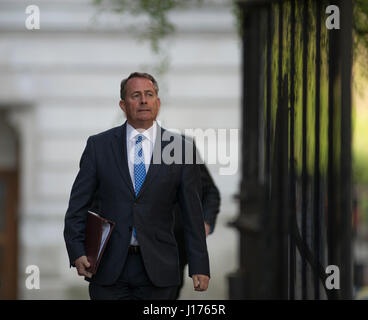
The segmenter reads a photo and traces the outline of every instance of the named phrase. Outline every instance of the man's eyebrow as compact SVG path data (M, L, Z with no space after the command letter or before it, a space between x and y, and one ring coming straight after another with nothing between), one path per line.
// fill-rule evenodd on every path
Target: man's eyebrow
M144 90L144 92L154 92L154 90L150 89L146 89L148 90ZM141 91L137 90L135 91L133 91L132 94L137 93L141 93Z

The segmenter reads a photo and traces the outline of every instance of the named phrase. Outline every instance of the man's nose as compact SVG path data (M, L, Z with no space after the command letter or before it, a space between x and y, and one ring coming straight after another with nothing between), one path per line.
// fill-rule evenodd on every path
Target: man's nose
M141 102L141 104L147 104L147 100L145 95L142 95Z

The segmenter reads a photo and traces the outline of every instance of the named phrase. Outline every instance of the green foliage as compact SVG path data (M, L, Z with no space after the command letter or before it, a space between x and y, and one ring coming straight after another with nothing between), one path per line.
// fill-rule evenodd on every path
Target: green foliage
M242 38L243 32L242 27L243 15L242 11L236 1L232 0L232 12L235 18L235 26L238 33L240 39Z
M367 41L368 29L368 1L366 0L355 0L354 3L354 19L353 24L354 30L358 36L361 36L365 38L365 41Z
M201 4L204 0L187 1L189 0L94 0L94 5L103 6L116 12L117 13L128 13L134 16L143 16L148 17L149 22L145 29L138 35L143 39L148 40L154 53L158 54L161 50L160 41L175 33L175 27L173 23L169 21L168 16L169 12L175 9L187 7L192 5Z
M358 113L354 117L354 123L353 150L353 172L354 182L360 184L364 184L368 185L368 169L367 171L368 163L368 144L367 140L368 134L368 110L365 108L361 108Z
M363 64L365 78L368 78L368 70L365 68L368 63L368 0L355 0L354 3L353 23L354 37L354 59L359 60L361 64Z
M196 5L202 4L204 0L94 0L94 4L98 6L104 6L118 13L129 13L135 16L146 16L149 20L147 27L140 36L144 39L149 40L151 45L152 50L157 54L160 50L160 41L175 33L175 27L173 23L169 21L168 16L169 12L175 9L189 7ZM355 36L355 48L362 48L366 52L368 49L368 0L353 0L354 5L353 22L353 28ZM241 35L242 15L236 0L226 0L232 4L232 11L235 17L235 22L239 35Z

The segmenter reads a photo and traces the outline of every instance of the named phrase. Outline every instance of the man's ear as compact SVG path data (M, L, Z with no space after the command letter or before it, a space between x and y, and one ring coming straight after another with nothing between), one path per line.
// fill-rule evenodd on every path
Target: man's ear
M119 105L122 110L126 113L126 109L125 102L124 100L120 100Z
M160 108L161 103L160 98L157 98L158 102L158 110L159 112Z

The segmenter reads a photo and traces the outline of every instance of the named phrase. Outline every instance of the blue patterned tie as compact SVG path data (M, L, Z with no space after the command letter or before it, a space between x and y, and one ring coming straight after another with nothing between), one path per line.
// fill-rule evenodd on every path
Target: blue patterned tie
M144 160L144 156L142 146L142 135L139 135L137 139L135 147L134 160L134 174L135 192L136 196L137 196L144 182L146 176L146 172ZM135 239L136 237L136 230L134 226L133 228L133 235Z

